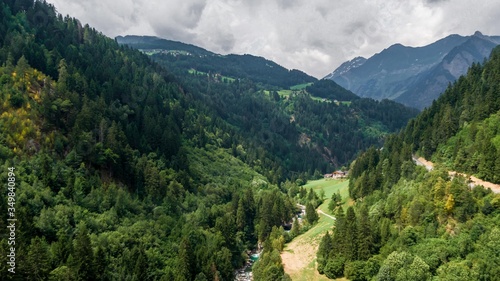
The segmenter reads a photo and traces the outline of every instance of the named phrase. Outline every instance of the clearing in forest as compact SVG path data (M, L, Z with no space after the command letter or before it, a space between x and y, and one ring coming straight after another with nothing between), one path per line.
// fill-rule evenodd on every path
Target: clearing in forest
M313 227L287 244L281 255L285 271L290 275L293 281L317 281L330 280L325 276L318 273L316 269L316 255L321 239L326 232L332 230L335 221L329 216L319 213L320 218L317 224ZM305 187L314 189L318 194L322 188L325 192L326 201L318 208L327 214L331 214L327 208L329 202L332 194L339 191L348 205L348 180L316 180L308 183ZM338 279L342 281L347 279Z

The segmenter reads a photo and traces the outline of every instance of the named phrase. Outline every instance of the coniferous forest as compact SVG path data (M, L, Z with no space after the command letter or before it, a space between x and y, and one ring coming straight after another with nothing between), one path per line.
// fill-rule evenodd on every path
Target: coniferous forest
M234 280L234 269L242 267L248 257L247 251L262 246L261 260L254 265L255 280L286 280L279 253L284 243L300 232L296 227L290 236L280 226L290 222L297 211L297 200L313 209L321 202L315 193L305 196L299 186L312 178L349 163L361 149L382 143L384 136L401 128L417 112L393 102L356 99L346 104L319 101L306 92L285 99L247 77L235 83L213 83L208 79L186 74L181 75L138 51L118 43L74 18L58 14L53 6L43 1L0 1L0 165L0 182L10 187L0 193L0 272L3 280ZM9 218L16 218L15 231L9 232ZM11 252L15 252L15 266L9 265ZM15 245L10 244L11 233L15 233ZM308 225L316 220L311 213ZM292 70L289 75L302 76ZM286 82L273 82L279 86Z
M288 70L263 58L246 55L219 56L191 45L187 51L201 55L163 52L147 54L111 38L69 16L58 14L55 7L43 1L7 0L0 2L0 182L3 187L0 196L0 280L234 280L235 270L244 267L252 250L261 250L259 260L252 266L254 280L291 280L284 270L280 254L286 243L312 227L319 219L315 210L325 201L324 196L302 186L309 180L320 178L338 168L349 169L349 195L354 203L342 208L340 195L334 195L329 208L336 217L335 226L322 237L317 254L317 271L331 279L343 277L353 280L500 280L500 196L481 186L472 186L468 178L449 174L450 169L500 184L500 113L500 48L495 49L487 62L475 65L428 108L421 113L391 101L360 98L331 81L318 80L298 70ZM432 171L416 165L411 158L415 155L437 163ZM298 224L299 204L307 214Z
M345 277L354 280L500 280L500 195L480 185L473 186L467 177L448 174L451 169L494 182L498 182L498 129L500 55L500 48L496 47L487 63L473 65L465 76L449 87L443 95L416 118L411 120L405 129L387 139L382 149L370 148L355 160L351 168L349 194L357 202L345 212L341 207L336 209L337 219L334 229L323 237L317 255L319 272L330 278ZM434 160L437 164L431 172L422 166L415 166L412 160L412 153Z

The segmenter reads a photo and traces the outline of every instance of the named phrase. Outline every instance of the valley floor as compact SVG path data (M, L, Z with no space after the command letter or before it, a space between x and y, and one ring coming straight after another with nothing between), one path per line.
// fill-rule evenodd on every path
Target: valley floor
M281 255L285 271L289 274L293 281L322 281L331 280L324 275L320 275L316 269L317 264L316 259L316 254L322 237L327 231L331 231L334 225L335 219L329 212L327 208L330 198L333 193L339 192L347 204L351 203L348 197L348 181L326 180L319 180L308 183L305 187L314 189L317 193L321 189L325 191L326 201L318 208L319 222L306 232L298 236L294 240L287 244ZM346 279L337 279L340 280L348 280Z
M295 281L317 281L330 280L325 276L318 273L316 269L316 255L321 239L325 233L333 227L333 220L330 218L325 216L321 216L319 221L315 226L305 233L299 236L287 245L281 255L285 271Z

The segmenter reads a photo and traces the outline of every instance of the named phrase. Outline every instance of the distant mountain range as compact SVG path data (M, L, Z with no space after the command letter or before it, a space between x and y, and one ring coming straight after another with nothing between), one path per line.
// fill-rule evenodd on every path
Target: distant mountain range
M290 70L285 68L270 60L260 57L247 54L243 55L237 55L233 54L225 55L214 53L193 45L151 36L140 36L128 35L123 37L119 36L115 38L118 43L123 45L127 45L133 48L138 49L155 56L165 56L164 59L168 59L172 61L175 66L184 71L192 68L198 71L208 73L217 73L224 76L243 79L247 78L253 81L269 85L287 88L295 85L313 82L317 81L317 79L299 70ZM172 72L176 69L170 69Z
M465 73L474 62L481 62L490 55L493 48L500 43L500 36L486 36L479 32L469 36L451 35L426 46L420 47L411 47L395 44L369 58L358 57L344 63L333 72L325 77L334 81L343 87L362 97L368 97L376 99L391 99L416 108L422 109L430 105L446 88L449 84Z

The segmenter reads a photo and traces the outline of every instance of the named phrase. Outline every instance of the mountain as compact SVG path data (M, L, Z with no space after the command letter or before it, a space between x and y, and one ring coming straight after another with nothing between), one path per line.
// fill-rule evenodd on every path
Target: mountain
M354 161L350 171L349 195L356 202L345 211L340 207L336 207L336 220L333 232L324 234L317 253L318 271L330 278L345 277L352 280L496 280L500 273L500 242L499 220L500 216L500 187L493 191L485 186L498 187L500 166L500 95L500 47L495 47L485 64L473 63L465 75L449 86L435 102L410 121L404 130L387 138L383 149L369 148ZM434 168L415 165L419 156L435 162ZM473 175L484 181L476 180Z
M132 47L138 49L146 51L164 51L174 53L183 53L188 55L201 56L215 56L216 54L197 46L176 41L169 40L163 39L153 36L140 36L129 35L125 36L118 36L114 39L120 44L123 45L127 45Z
M340 85L363 97L370 97L376 99L386 98L400 102L406 105L421 109L428 106L445 90L449 83L454 81L461 75L465 74L467 69L475 62L482 62L496 45L500 44L500 36L486 36L477 31L473 36L467 36L451 35L426 46L420 47L408 47L400 44L396 44L367 59L357 58L343 64L332 73L325 77L336 82Z
M217 73L224 76L241 79L245 78L265 84L287 88L291 86L317 81L317 79L298 70L289 70L272 61L259 57L247 54L243 55L234 55L236 54L222 55L213 53L192 45L160 38L147 36L136 36L128 35L124 37L115 37L118 43L132 47L155 56L162 56L171 60L172 64L182 69L183 72L191 69L198 71L208 73Z
M117 38L117 42L125 42L123 38L128 38L128 46L135 46L130 40L143 41L164 42L164 49L158 49L158 44L154 42L156 49L140 49L155 61L173 73L178 80L182 82L186 91L194 95L224 120L239 130L242 135L264 146L288 168L282 171L298 172L308 170L310 174L328 171L331 166L340 167L347 164L361 147L367 147L373 144L380 145L384 135L404 126L406 121L417 113L394 102L386 101L379 102L369 99L362 99L330 80L322 80L305 83L303 73L296 71L289 71L266 59L249 55L194 55L185 51L194 46L188 45L182 50L167 49L172 41L148 37L127 36L122 38ZM136 46L146 47L142 42ZM316 161L320 157L324 161ZM294 83L301 83L289 87Z
M222 59L193 46L171 52L146 54L118 43L74 18L58 14L54 6L44 1L0 1L0 149L1 181L8 189L0 193L0 209L9 211L0 211L0 243L11 247L0 247L0 270L3 280L234 280L235 270L246 264L247 252L262 244L264 248L257 272L269 280L286 280L281 261L273 248L282 248L284 242L292 237L281 228L295 217L298 192L302 203L313 209L324 200L314 192L307 194L299 186L309 179L349 163L358 152L371 146L381 146L386 134L400 130L417 112L395 102L359 98L330 81L317 88L306 81L316 81L299 71L288 71L267 60L250 56L226 56ZM216 66L232 60L230 71L223 78ZM215 70L206 72L194 67L199 60ZM309 86L311 91L325 92L327 98L314 97L306 91Z

